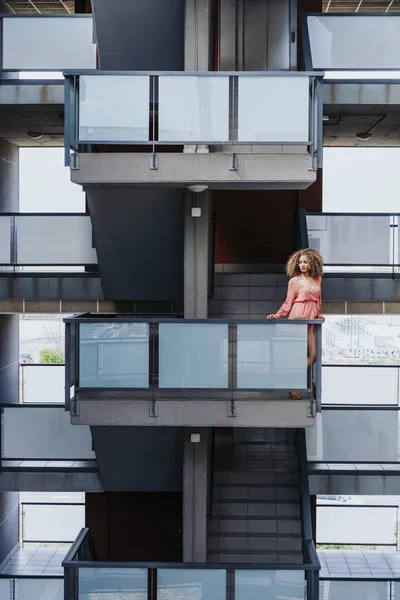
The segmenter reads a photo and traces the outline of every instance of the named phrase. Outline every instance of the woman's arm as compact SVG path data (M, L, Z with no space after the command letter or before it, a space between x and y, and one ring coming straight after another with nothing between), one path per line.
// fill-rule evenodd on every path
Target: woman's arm
M288 285L287 297L285 301L277 312L276 314L268 315L267 319L279 319L285 316L289 313L296 298L298 294L296 282L295 278L291 278Z

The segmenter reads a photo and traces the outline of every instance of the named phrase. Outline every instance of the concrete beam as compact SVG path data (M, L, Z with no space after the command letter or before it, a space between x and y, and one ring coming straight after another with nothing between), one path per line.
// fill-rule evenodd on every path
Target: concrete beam
M58 302L63 301L67 302L74 301L84 302L89 301L102 301L104 298L100 276L98 275L89 274L77 277L72 276L54 277L50 275L47 277L33 275L28 277L16 275L12 276L2 277L0 272L0 302L5 301L54 301ZM14 312L24 312L23 306Z
M152 400L122 400L117 398L105 400L77 400L73 412L71 410L71 424L76 425L105 426L150 426L221 427L272 427L295 428L313 427L315 423L315 418L311 416L310 401L305 399L293 401L288 399L270 400L236 400L232 414L232 403L228 400L215 399L211 400L206 398L201 399L181 400L156 400L153 404Z
M67 473L52 472L49 468L48 472L20 472L16 471L10 472L2 472L0 475L0 491L31 492L102 492L103 488L100 481L98 473Z
M10 105L14 106L23 105L59 105L64 106L64 82L60 80L60 84L45 84L39 83L20 85L22 84L4 84L4 81L0 86L0 105Z
M273 188L277 183L280 189L306 188L316 180L316 171L311 170L309 156L305 154L288 154L284 153L268 154L260 153L236 154L236 170L230 170L232 165L232 155L217 153L202 154L182 153L162 153L158 155L158 169L154 170L150 169L152 155L148 153L104 153L92 154L79 154L79 168L71 171L71 181L83 186L115 184L134 185L169 185L182 188L194 183L208 184L210 189L221 188L244 189L258 186L263 189Z
M373 472L369 471L364 473L356 472L351 472L348 474L324 474L310 473L309 477L310 491L310 495L400 495L400 481L399 472L390 474Z
M329 83L325 82L323 87L324 97L324 105L330 104L365 105L400 105L400 85L392 83Z

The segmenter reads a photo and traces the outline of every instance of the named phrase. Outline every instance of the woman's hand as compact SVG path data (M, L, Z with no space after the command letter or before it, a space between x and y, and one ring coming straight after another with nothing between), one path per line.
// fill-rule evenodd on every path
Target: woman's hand
M322 321L323 324L325 321L325 317L321 315L320 318Z
M275 320L276 318L277 317L273 314L271 314L266 317L268 321L269 320Z

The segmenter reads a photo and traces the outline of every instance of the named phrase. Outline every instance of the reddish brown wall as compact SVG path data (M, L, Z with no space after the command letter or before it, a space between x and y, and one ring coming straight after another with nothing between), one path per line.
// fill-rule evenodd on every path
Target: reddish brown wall
M290 190L272 191L268 190L246 191L213 191L213 208L215 212L216 241L215 258L215 264L284 264L292 251L296 250L297 217L299 208L304 208L310 212L320 212L322 208L322 175L320 171L316 182L306 190Z
M92 13L91 2L90 0L75 0L75 13L78 14Z
M98 560L103 560L149 562L180 562L182 558L182 542L181 538L182 522L182 493L103 492L105 493L86 493L86 513L85 518L86 526L90 528Z

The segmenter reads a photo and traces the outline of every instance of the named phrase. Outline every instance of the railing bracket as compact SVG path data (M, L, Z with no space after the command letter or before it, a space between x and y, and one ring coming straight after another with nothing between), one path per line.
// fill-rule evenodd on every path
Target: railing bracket
M234 155L229 156L229 171L234 171L235 173L238 169L238 158L236 154L232 154Z
M314 400L307 403L306 409L307 413L307 417L314 418L316 417L316 403Z
M70 156L70 169L73 170L79 170L80 166L79 155L77 152L73 152Z
M232 401L228 404L227 411L227 413L228 417L236 417L237 415L237 409L236 404L234 400L230 400Z
M70 404L70 416L77 417L79 416L79 405L77 400L75 399L71 399Z
M149 416L152 417L158 417L159 415L159 407L156 402L156 401L153 400L149 405Z
M149 169L152 170L158 170L159 168L159 156L154 153L150 156L150 160Z

